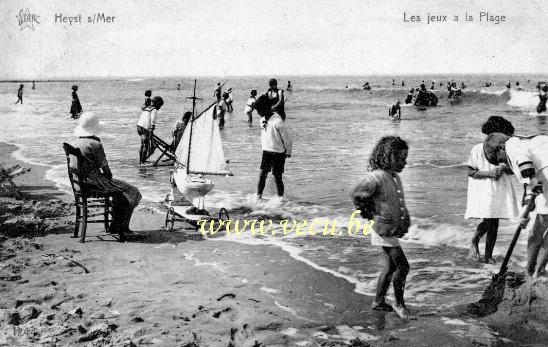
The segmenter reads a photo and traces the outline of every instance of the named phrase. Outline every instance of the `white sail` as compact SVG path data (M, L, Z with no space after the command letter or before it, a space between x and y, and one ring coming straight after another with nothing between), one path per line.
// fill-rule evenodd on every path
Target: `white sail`
M193 122L186 127L181 140L176 150L176 155L177 159L181 164L186 165L188 160L188 173L215 175L222 175L231 174L226 164L217 120L214 119L215 107L213 104L211 107L195 118ZM190 135L192 127L192 136Z

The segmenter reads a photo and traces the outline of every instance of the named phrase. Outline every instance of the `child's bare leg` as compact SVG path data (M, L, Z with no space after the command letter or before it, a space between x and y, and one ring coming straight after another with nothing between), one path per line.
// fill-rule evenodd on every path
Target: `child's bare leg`
M468 257L469 259L480 260L480 254L478 245L481 238L482 236L486 234L488 229L487 226L486 219L484 219L477 227L476 233L475 234L473 238L472 238L470 251Z
M536 218L533 226L529 233L527 248L528 256L528 261L526 269L529 276L533 276L535 272L537 261L538 254L543 242L543 235L548 226L548 215L538 214Z
M406 278L410 268L405 255L401 247L392 247L387 249L387 253L390 257L391 261L395 264L396 269L393 274L392 281L396 302L397 303L392 307L397 315L404 319L416 319L410 312L405 305L404 300L404 294Z
M392 260L389 254L390 247L382 247L385 263L384 267L379 275L376 293L376 297L374 301L371 306L372 310L385 311L393 311L393 308L385 302L385 297L387 292L394 273L396 269L396 265Z
M548 263L548 232L545 231L545 233L541 247L537 258L538 264L535 272L534 277L540 277L544 275L546 266Z
M491 219L484 219L487 225L486 227L487 231L485 249L485 263L495 264L495 261L492 256L497 237L499 224L499 219L489 218Z

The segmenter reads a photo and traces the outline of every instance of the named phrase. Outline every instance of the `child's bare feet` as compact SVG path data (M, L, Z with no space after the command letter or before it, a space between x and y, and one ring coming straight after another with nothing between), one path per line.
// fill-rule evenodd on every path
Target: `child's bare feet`
M394 305L393 308L395 312L400 318L410 320L416 320L417 318L410 313L406 306L400 305Z
M478 244L472 241L470 251L468 256L466 257L471 260L475 260L479 261L481 257L480 254L478 246Z
M393 307L385 302L378 303L375 301L374 301L371 306L372 311L373 310L380 311L390 312L394 311Z

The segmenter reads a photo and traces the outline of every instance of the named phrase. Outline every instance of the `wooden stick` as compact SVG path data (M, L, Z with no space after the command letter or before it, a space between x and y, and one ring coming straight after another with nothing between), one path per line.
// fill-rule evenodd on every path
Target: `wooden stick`
M80 263L73 260L67 257L61 255L51 254L42 255L45 257L55 257L62 258L71 262L80 267L84 270L86 274L91 272L85 267L85 266Z

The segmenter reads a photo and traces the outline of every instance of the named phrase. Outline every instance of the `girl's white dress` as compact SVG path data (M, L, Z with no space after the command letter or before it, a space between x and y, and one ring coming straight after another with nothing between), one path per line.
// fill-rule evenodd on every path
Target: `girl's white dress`
M510 175L504 174L497 180L488 178L482 179L468 178L467 208L464 216L466 219L475 218L516 218L518 214L517 196ZM478 143L471 150L467 165L480 171L487 171L495 169L497 166L490 164L485 157L483 149L483 143Z

